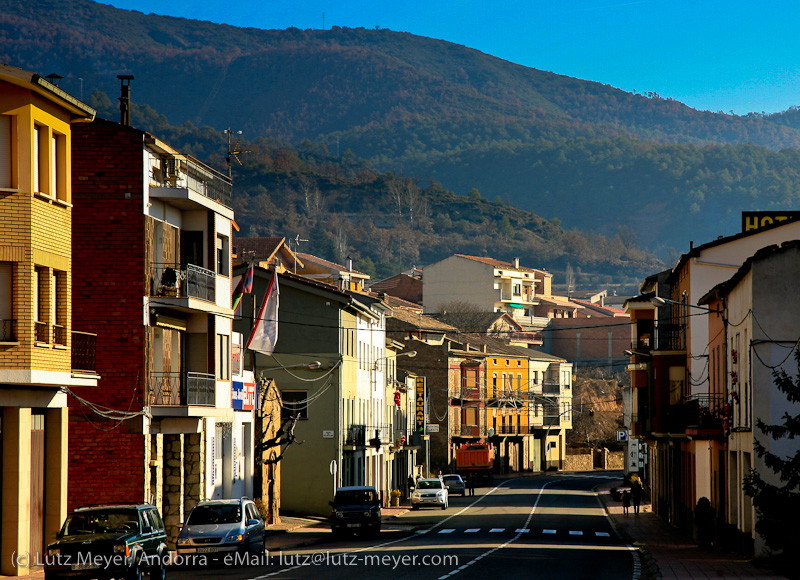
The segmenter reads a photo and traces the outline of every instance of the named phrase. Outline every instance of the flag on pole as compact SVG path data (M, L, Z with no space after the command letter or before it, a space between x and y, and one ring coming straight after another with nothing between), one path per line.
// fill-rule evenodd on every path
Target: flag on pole
M232 308L236 317L240 315L239 309L243 295L251 293L252 291L254 275L254 263L251 262L249 267L240 280L234 291L232 301Z
M278 324L279 290L278 285L277 272L273 272L273 276L263 303L257 320L248 342L247 348L254 351L269 355L273 353L278 337Z

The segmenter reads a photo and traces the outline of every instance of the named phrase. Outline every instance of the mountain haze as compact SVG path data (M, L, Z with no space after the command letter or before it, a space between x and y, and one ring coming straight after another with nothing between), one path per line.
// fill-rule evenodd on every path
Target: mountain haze
M487 199L498 198L549 219L558 217L564 225L611 234L621 225L628 226L651 248L663 251L737 232L740 210L795 209L800 191L800 155L800 115L796 110L769 116L701 112L654 94L630 94L600 83L584 81L517 65L460 45L385 29L261 30L121 10L86 0L0 0L0 60L31 70L64 74L61 86L77 96L99 90L114 98L118 91L117 73L134 73L133 98L166 116L170 123L242 130L250 141L264 136L301 144L308 141L338 157L348 152L369 160L375 169L435 180L462 196L475 187Z

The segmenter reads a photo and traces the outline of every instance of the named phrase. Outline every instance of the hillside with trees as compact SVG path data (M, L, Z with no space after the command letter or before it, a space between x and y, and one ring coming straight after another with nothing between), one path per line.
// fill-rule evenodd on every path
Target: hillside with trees
M665 258L687 249L689 240L700 242L737 232L741 210L795 209L800 191L796 148L800 145L800 113L793 109L777 115L732 115L699 111L653 93L632 94L604 85L517 65L460 45L385 29L259 30L122 10L87 0L0 0L0 61L46 74L54 71L64 76L60 87L85 99L98 90L113 101L118 91L117 73L134 74L133 101L159 112L183 136L230 127L244 132L250 142L276 141L327 156L344 165L363 158L372 171L413 177L419 182L436 181L445 189L466 198L471 190L573 228L592 230L612 238L622 228ZM191 143L194 154L203 158L202 143Z

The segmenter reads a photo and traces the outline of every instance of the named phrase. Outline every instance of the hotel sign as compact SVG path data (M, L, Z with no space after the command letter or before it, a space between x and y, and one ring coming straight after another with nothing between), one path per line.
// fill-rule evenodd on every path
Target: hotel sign
M800 216L800 211L742 211L742 232L754 231L771 225L777 223L797 220Z
M416 377L415 402L415 421L416 431L425 434L426 400L426 377Z

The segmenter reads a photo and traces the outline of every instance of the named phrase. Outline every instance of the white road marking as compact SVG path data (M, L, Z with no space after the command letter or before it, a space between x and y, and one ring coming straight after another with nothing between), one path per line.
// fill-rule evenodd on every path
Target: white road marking
M488 531L490 531L490 533L499 533L504 531L504 528L492 528Z
M449 529L445 529L439 530L439 532L437 533L444 534L452 533L456 530L453 528L447 528Z
M547 534L556 534L556 530L552 529L544 529L543 528L542 533Z
M582 536L584 532L580 531L571 531L573 530L569 531L569 535L574 536Z
M475 533L480 531L480 528L471 528L465 530L465 533Z

